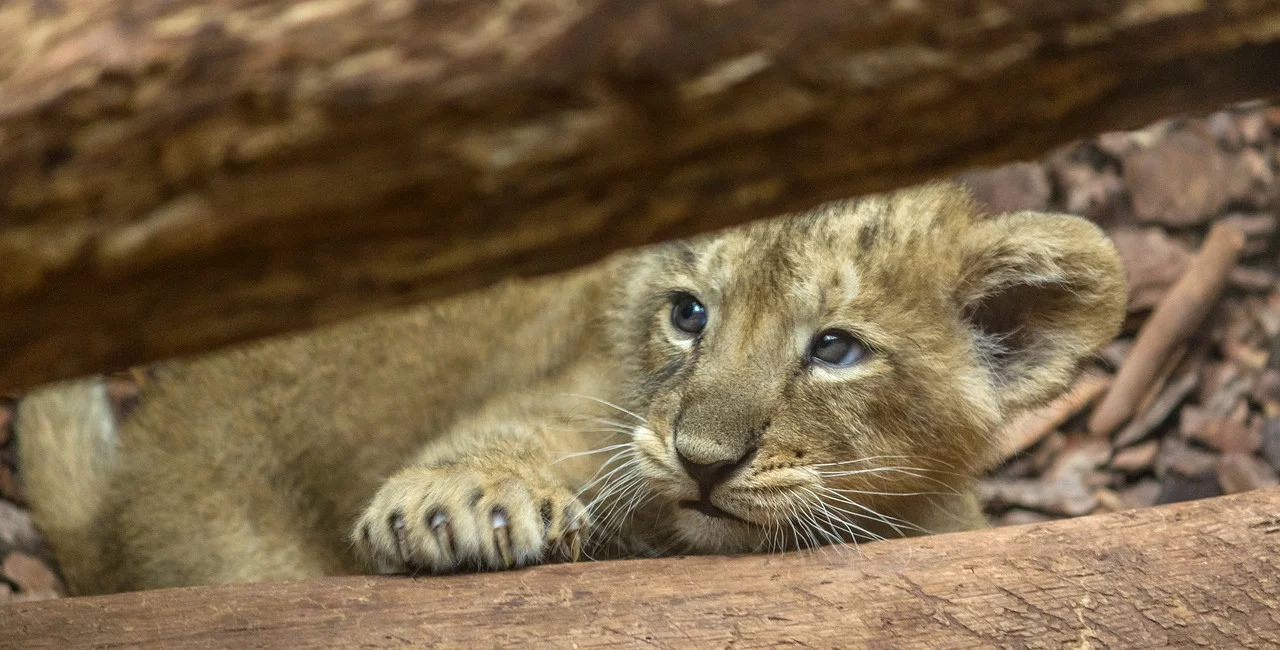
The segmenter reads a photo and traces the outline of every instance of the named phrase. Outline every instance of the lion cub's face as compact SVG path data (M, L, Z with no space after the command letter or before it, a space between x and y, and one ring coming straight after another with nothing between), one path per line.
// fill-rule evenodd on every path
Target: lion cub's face
M693 550L722 552L785 548L919 532L922 511L967 487L967 477L991 457L997 425L1013 412L1050 398L1064 387L1081 358L1116 334L1124 309L1123 272L1114 249L1097 228L1075 217L1023 213L978 221L963 189L939 184L855 202L829 205L809 213L643 253L619 295L624 306L611 316L615 351L635 379L633 403L647 422L633 436L636 462L656 501L671 506L676 536Z

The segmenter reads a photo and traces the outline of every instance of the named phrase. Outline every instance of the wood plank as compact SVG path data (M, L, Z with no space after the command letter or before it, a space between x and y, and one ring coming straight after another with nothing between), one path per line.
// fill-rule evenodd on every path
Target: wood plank
M846 0L558 0L415 2L404 0L75 0L19 0L0 4L0 313L0 386L18 386L169 357L474 288L512 274L540 274L588 262L618 248L698 232L956 171L965 166L1034 156L1071 138L1280 91L1280 2L1095 1L853 2Z
M442 577L349 577L300 582L179 589L0 606L0 627L14 647L119 646L142 648L247 647L527 647L858 647L1276 647L1280 642L1280 496L1279 488L1214 499L1049 523L863 545L860 552L836 549L770 556L700 557L545 566L516 572Z

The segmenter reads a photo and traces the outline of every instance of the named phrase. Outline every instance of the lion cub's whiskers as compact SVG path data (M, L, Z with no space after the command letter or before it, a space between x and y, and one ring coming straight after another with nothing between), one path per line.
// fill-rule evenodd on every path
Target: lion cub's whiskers
M650 489L648 477L641 471L642 464L634 457L627 462L602 477L604 485L586 507L589 516L593 523L593 537L602 541L612 537L625 526L638 509L656 497L657 493ZM635 453L634 447L628 451Z
M640 461L634 456L634 449L632 443L627 443L622 451L617 452L605 462L591 479L579 489L575 496L580 498L598 484L603 484L591 502L587 503L585 507L588 521L594 522L598 518L593 513L603 497L610 493L617 484L608 482L616 475L622 474L623 480L636 475L635 468ZM588 544L584 545L584 555L590 559L595 559L587 549L602 546L599 541L607 539L607 535L601 535L598 526L593 524L588 530ZM622 463L606 472L606 468L616 460L627 456L631 456Z
M754 547L757 552L782 553L791 548L798 550L817 550L827 554L827 547L834 547L836 553L851 552L861 555L860 541L884 541L885 536L857 523L858 518L886 526L899 536L906 536L913 532L928 534L934 532L903 519L882 513L841 493L839 489L823 485L812 486L786 489L770 488L778 499L769 501L767 508L777 514L771 521L762 525L762 537ZM896 496L918 493L883 493Z
M840 537L824 526L819 519L821 506L820 502L815 503L801 502L803 513L801 520L806 529L806 533L813 543L812 549L818 550L825 558L830 551L831 546L840 542ZM815 531L819 537L812 536Z
M644 478L637 473L634 481L629 482L625 488L619 488L617 496L613 498L608 508L601 514L597 528L603 533L611 534L619 531L626 526L628 519L643 505L656 497L656 493L646 489Z
M834 538L828 547L834 549L837 554L844 553L864 557L859 542L859 534L853 530L856 526L851 527L850 523L837 516L830 511L827 505L820 501L816 504L816 514L822 517L832 529L829 536ZM862 533L871 538L874 542L882 538L873 534Z
M850 540L856 545L859 535L878 541L883 540L884 537L843 518L836 516L831 510L831 504L826 503L819 495L811 490L805 489L806 493L812 498L811 505L820 508L831 524L837 524L850 535Z
M831 471L827 470L817 470L816 473L824 477L836 477L851 476L868 473L879 472L895 472L922 479L936 481L937 479L924 474L928 473L969 478L968 475L948 471L916 467L892 466L884 466L864 469Z
M902 467L890 466L850 471L828 472L821 471L815 472L821 477L825 479L846 477L864 474L884 473L899 474L927 481L941 487L948 493L959 494L958 490L953 486L932 476L928 476L922 473L939 473L947 475L964 476L950 472L912 467ZM919 494L937 494L933 492L909 492L896 493L860 492L864 494L876 494L896 496L909 496ZM847 490L854 493L860 493L855 490Z
M597 483L605 482L617 472L625 470L629 467L633 467L638 464L639 460L634 457L634 450L629 447L617 453L604 463L598 471L577 491L575 496L580 498L594 487ZM602 476L599 475L615 460L631 453L633 456L622 464L610 470Z
M877 455L833 462L822 463L805 465L804 467L814 469L841 466L880 460L892 459L897 460L921 459L950 468L954 469L954 465L938 459L915 455Z
M847 511L833 504L827 504L832 507L851 516L859 517L881 522L893 527L895 531L904 536L903 528L930 535L934 532L912 523L904 519L881 513L866 505L853 500L831 488L826 486L816 486L829 497L863 511L868 514Z
M853 514L823 500L821 496L811 491L805 490L813 499L813 503L817 505L830 523L841 528L850 535L851 540L856 544L859 534L879 542L883 537L843 517L838 516L837 512L848 514Z
M632 445L631 441L607 446L592 450L579 452L564 453L550 464L554 465L569 459L593 455L614 450L630 448Z
M559 393L563 396L579 398L589 400L596 403L613 408L620 412L632 417L642 424L646 425L650 424L647 419L633 412L607 400L592 396L578 393L566 393Z

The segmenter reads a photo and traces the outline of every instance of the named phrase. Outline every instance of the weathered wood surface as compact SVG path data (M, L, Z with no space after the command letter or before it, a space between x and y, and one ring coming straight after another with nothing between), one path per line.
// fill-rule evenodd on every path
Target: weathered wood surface
M546 566L517 572L430 578L356 578L171 590L0 606L0 628L16 647L364 647L404 645L439 647L767 647L1209 647L1274 648L1280 640L1280 488L1209 500L1043 524L864 545L860 556L841 550L773 556L709 557Z
M15 0L0 4L0 312L0 386L15 386L166 357L477 287L506 275L542 273L581 264L620 247L696 232L954 171L963 166L1030 156L1077 136L1280 91L1280 2L1025 0L876 2L841 0L252 0Z

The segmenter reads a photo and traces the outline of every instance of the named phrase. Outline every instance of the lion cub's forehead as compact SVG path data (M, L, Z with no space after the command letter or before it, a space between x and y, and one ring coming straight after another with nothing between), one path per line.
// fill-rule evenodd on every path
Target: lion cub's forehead
M693 243L685 253L687 267L702 285L711 291L795 306L808 305L823 310L853 303L865 292L881 295L895 290L906 275L912 275L918 289L921 275L937 277L927 271L945 268L956 239L969 224L963 196L951 197L944 187L828 204L807 213L758 223Z

